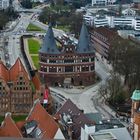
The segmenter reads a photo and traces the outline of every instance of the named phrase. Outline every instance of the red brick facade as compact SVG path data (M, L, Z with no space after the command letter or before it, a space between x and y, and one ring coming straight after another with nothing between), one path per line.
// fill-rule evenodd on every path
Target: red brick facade
M32 89L30 84L31 82L29 77L20 60L21 59L17 59L17 60L13 66L12 65L11 69L7 69L1 61L0 68L0 105L0 113L3 114L4 114L9 111L15 114L19 114L28 113L32 105Z

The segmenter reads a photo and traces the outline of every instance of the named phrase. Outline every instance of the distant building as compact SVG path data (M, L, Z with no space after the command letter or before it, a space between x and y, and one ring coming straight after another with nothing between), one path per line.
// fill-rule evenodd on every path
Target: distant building
M140 138L140 90L135 90L133 93L132 98L131 96L132 102L131 117L132 129L132 133L134 137L134 140L139 140Z
M136 8L140 9L140 1L138 0L133 0L134 4L134 5Z
M9 0L2 0L2 9L5 9L9 7L10 5L9 1L10 2Z
M0 63L0 113L3 114L7 112L11 112L17 114L24 113L28 113L32 105L33 95L32 88L30 84L30 82L31 82L28 74L24 68L23 64L22 63L19 58L18 58L14 65L9 69L1 62Z
M105 26L113 28L126 29L133 29L137 31L140 31L140 17L136 16L134 16L135 12L130 10L131 11L125 10L127 11L123 11L123 14L126 16L116 16L118 17L112 16L102 16L96 15L95 17L91 15L90 16L88 15L84 15L83 18L84 19L86 24L94 27L105 27ZM131 13L131 17L130 15Z
M102 27L97 27L99 28L94 28L90 31L91 37L91 41L93 45L93 48L94 46L96 52L97 52L103 57L107 59L108 59L109 52L111 45L111 44L113 41L114 40L119 37L116 31L114 30L112 30L108 28Z
M95 72L94 65L94 60L95 54L93 49L92 49L88 31L87 31L85 24L83 24L80 35L79 39L78 44L66 37L66 38L62 44L61 49L61 51L58 47L60 46L57 46L51 26L49 26L47 33L45 36L43 44L40 50L39 51L39 61L40 67L39 71L40 75L44 80L46 82L50 84L51 85L64 85L64 81L68 82L69 79L69 84L76 85L89 85L93 83L94 83Z
M135 16L136 15L136 11L132 9L128 8L129 9L122 10L122 14L125 16Z
M9 0L0 0L0 9L5 9L9 7Z
M95 6L93 5L97 6L101 6L113 4L117 1L115 0L92 0L92 6Z

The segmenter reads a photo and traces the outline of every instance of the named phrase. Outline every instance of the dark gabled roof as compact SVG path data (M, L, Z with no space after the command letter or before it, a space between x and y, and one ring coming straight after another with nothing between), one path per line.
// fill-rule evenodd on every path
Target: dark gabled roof
M79 39L77 49L76 48L77 53L88 53L93 51L93 49L91 49L91 44L89 34L87 30L87 28L84 22L81 29L81 30Z
M60 53L58 49L57 48L55 40L54 35L52 28L51 24L50 26L49 24L48 30L45 36L42 47L40 47L42 48L38 51L42 53L53 54L59 54Z
M82 126L83 128L85 124L90 125L92 124L93 126L95 123L95 122L90 120L85 116L87 115L84 115L80 109L69 99L68 99L56 114L56 115L60 115L61 113L61 115L65 113L66 115L70 115L73 123L72 126L72 130L74 131L74 135L76 136L77 139L80 135L80 131Z

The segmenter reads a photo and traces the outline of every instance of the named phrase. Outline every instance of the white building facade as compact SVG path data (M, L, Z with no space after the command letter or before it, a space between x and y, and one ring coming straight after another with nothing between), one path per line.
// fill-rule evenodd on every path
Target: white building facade
M115 0L92 0L92 6L96 5L100 6L113 4L117 1Z
M0 9L5 9L9 7L9 0L0 0Z
M140 17L136 17L130 16L132 17L126 16L122 17L106 16L102 17L96 16L97 17L90 16L86 16L86 15L82 18L84 19L86 24L92 26L99 27L104 26L108 26L112 28L117 27L117 26L124 27L126 26L131 28L137 31L140 31Z

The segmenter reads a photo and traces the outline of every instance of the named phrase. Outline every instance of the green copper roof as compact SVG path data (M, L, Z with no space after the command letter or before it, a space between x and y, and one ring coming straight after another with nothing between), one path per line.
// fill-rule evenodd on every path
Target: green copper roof
M51 24L49 24L48 30L45 36L41 49L38 51L42 53L53 54L60 54L59 50L57 49L57 45L56 44L54 35Z
M93 52L93 49L91 47L91 43L88 31L86 26L84 22L83 23L81 30L79 39L77 49L76 49L78 53L86 53Z
M133 94L131 98L133 100L140 100L140 90L134 90Z

